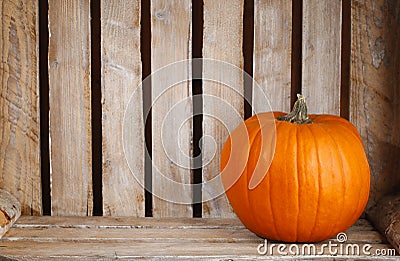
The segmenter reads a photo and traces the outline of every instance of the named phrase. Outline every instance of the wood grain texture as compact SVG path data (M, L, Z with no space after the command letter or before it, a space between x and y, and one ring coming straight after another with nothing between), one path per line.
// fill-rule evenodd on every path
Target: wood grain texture
M40 215L42 211L41 200L41 185L40 178L39 105L38 64L38 27L37 23L38 19L37 5L35 1L23 0L1 0L0 5L0 21L1 25L0 36L0 60L0 149L0 188L4 188L17 198L22 203L22 213L26 215Z
M369 206L373 206L384 195L398 190L400 183L400 176L398 172L400 165L399 157L400 153L400 43L400 1L382 1L352 1L352 37L350 78L351 76L350 93L350 119L360 132L370 165L371 171L371 190Z
M217 243L251 242L255 244L261 240L256 235L245 229L238 229L234 230L226 229L210 229L200 228L202 229L193 228L189 230L183 229L166 229L162 228L152 229L148 228L144 229L127 228L123 229L119 228L100 228L96 229L90 228L58 228L52 227L50 228L14 228L9 231L5 240L15 241L20 240L32 240L46 242L59 242L62 237L63 241L88 242L98 242L121 243L131 242L132 244L137 243L185 243L192 242L193 244L211 241ZM382 239L379 239L380 235L378 232L365 231L357 233L364 236L364 241L371 240L371 236L366 238L366 235L372 235L374 240L382 242Z
M291 77L291 59L292 37L292 0L279 1L267 0L256 0L254 4L255 11L254 20L254 69L253 78L258 84L260 88L253 88L253 110L258 112L270 110L288 112L290 111ZM269 108L265 102L264 94L268 98L271 108Z
M370 209L367 216L370 221L374 224L376 228L381 234L385 236L388 242L400 253L400 194L399 193L387 196L378 201L377 204Z
M155 74L156 70L175 62L191 58L191 0L180 1L166 0L151 0L151 45L152 95L152 175L153 217L192 217L192 208L190 204L181 204L176 201L192 203L192 191L190 183L192 182L191 160L192 146L192 133L190 117L192 113L191 90L191 82L185 82L171 86L176 80L189 78L191 74L190 66L183 66L179 69ZM181 109L177 110L173 107L179 104ZM188 186L180 186L184 183ZM185 118L189 121L184 122Z
M103 153L103 215L122 216L144 216L144 189L135 178L140 180L144 185L144 132L141 81L140 30L140 1L111 1L103 0L101 4L102 57L102 115ZM126 109L129 108L128 118L123 122ZM125 157L129 158L129 167ZM127 136L122 135L124 129Z
M56 242L24 242L20 241L12 242L0 242L1 251L0 258L19 259L69 259L92 260L102 259L155 260L242 260L287 260L287 258L277 254L277 247L273 248L276 255L266 255L262 256L257 253L257 246L262 243L260 239L257 244L253 243L192 243L136 243L112 243L108 242L92 243ZM327 261L364 260L364 261L371 260L371 256L363 255L357 256L351 255L334 256L327 254L327 247L324 247L325 253L316 257L311 257L308 255L300 255L291 260L308 260L313 259ZM371 244L370 253L375 253L377 250L382 251L393 252L392 248L387 244ZM398 260L398 256L379 256L379 260ZM316 251L321 251L322 246L317 244ZM297 245L301 249L302 245ZM362 249L362 245L358 248ZM28 253L27 248L30 249Z
M203 220L199 219L176 218L172 219L136 218L88 217L83 219L75 217L40 217L35 219L31 217L21 217L16 224L15 228L11 229L0 242L0 258L30 259L67 258L93 259L98 258L156 259L169 260L195 259L214 260L242 259L253 260L257 258L272 260L282 260L283 256L278 254L276 247L271 255L259 255L256 248L264 241L239 224L237 219L222 219L216 218ZM371 225L365 220L359 220L352 228L346 231L348 238L345 244L358 244L360 248L367 243L371 245L370 253L375 253L376 249L394 250L376 230L370 229ZM330 256L326 246L324 254L320 256L300 255L294 257L298 260L314 258L324 258L324 260L345 260L350 257L344 255ZM369 256L362 254L358 256L351 256L351 259L366 260ZM315 245L319 252L322 248L322 242ZM381 259L390 259L395 260L396 257L386 257L382 256ZM329 240L334 244L337 240L333 238ZM302 244L297 245L301 250ZM291 244L286 244L287 249Z
M214 185L205 183L220 175L219 165L220 167L219 156L228 135L228 131L223 124L230 123L231 127L237 126L242 120L244 112L244 92L243 73L239 70L223 70L223 68L203 66L203 76L207 78L210 76L217 82L203 81L203 94L214 97L219 99L203 99L203 133L202 146L203 178L202 194L203 200L208 200L203 203L202 217L235 217L230 205L225 194L213 199L212 194L216 191L223 191L221 182ZM203 55L203 58L214 59L229 63L243 70L242 38L243 32L243 11L244 5L243 1L237 0L223 0L219 1L205 0L204 5ZM229 86L220 83L228 76L233 85ZM224 103L230 106L228 110L221 110L220 105ZM237 122L230 122L235 114L239 115Z
M148 217L144 218L136 217L125 217L97 216L85 217L85 218L70 216L66 217L58 216L22 216L14 226L14 227L23 228L29 227L34 228L60 228L64 227L81 228L132 228L155 229L159 228L166 229L190 229L195 228L199 229L203 228L212 229L218 229L228 227L231 229L245 229L239 219L225 218L158 218ZM368 227L368 221L361 219L356 225L356 227L365 227L370 230Z
M129 242L133 243L187 243L192 242L193 244L202 243L237 243L241 242L246 243L254 243L256 246L260 241L259 237L246 229L235 229L233 230L228 227L215 229L202 228L182 229L156 228L157 229L145 228L147 229L139 228L99 228L95 229L91 228L73 228L63 227L35 228L28 227L24 228L12 228L7 234L4 241L39 241L46 242L73 241L81 243L99 242L120 243L125 243ZM387 243L386 239L377 231L350 231L346 233L349 242L354 243L371 243L378 244Z
M193 229L224 229L229 228L230 230L245 229L245 228L239 219L227 218L156 218L148 217L144 218L136 217L128 217L94 216L82 218L75 216L61 217L63 216L43 216L39 217L33 216L22 216L14 226L16 228L101 228L110 228L131 229L135 228L142 229L184 229L188 230ZM365 219L359 219L353 226L348 229L348 231L372 231L377 230Z
M341 10L342 4L340 0L336 1L326 0L303 0L303 25L302 70L302 94L306 97L309 111L311 113L326 113L340 115L340 93L341 71L341 31L342 17Z
M0 189L0 240L2 237L10 228L17 220L20 217L21 213L21 205L19 201L12 195L7 191Z
M50 96L49 100L50 112L50 153L51 193L52 215L88 215L92 214L91 161L91 104L90 69L90 23L89 0L76 1L58 0L49 0L49 88Z

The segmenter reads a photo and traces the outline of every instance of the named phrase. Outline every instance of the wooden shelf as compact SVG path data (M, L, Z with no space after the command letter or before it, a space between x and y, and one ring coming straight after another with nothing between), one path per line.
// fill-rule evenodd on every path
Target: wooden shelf
M76 258L83 259L114 258L169 259L173 258L182 259L253 259L257 258L276 259L285 258L285 256L278 255L273 257L269 255L258 255L257 246L265 241L243 227L238 219L200 219L182 218L166 219L146 218L84 217L40 217L22 216L0 241L0 258L21 259ZM361 219L346 232L348 239L344 244L358 244L360 247L365 244L371 244L370 252L374 254L376 249L393 249L375 228L365 219ZM326 254L314 258L339 259L345 259L350 256L333 256ZM360 255L350 257L354 259L368 259L373 256ZM308 259L314 256L295 256L296 259ZM321 249L323 242L316 245L317 250ZM337 243L336 239L331 239L332 243ZM392 256L385 259L397 259ZM382 255L379 259L383 259Z

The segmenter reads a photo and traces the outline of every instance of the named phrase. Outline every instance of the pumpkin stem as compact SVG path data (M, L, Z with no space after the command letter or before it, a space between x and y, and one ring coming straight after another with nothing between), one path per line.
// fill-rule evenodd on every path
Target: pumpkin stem
M300 94L297 94L297 98L298 98L294 105L293 110L288 114L287 115L278 117L277 120L291 122L291 123L302 124L309 124L313 122L309 119L307 112L307 108L305 100L305 97Z

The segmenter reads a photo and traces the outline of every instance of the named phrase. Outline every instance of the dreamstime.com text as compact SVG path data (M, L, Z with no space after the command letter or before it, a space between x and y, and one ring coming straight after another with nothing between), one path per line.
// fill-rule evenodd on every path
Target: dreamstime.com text
M372 244L355 244L345 243L347 240L347 235L344 233L339 233L336 238L337 243L331 241L330 239L327 243L315 244L307 243L301 244L294 244L270 243L266 238L264 242L258 245L257 250L258 254L263 255L299 256L367 256L396 256L396 249L379 249L373 248Z

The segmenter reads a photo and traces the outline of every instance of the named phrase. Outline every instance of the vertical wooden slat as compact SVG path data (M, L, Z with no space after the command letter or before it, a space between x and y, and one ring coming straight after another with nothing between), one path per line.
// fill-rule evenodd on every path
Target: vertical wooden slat
M0 187L10 192L21 202L23 215L41 215L41 198L39 134L39 92L37 79L38 55L37 51L38 31L38 13L35 1L1 0L0 5L1 19L0 42L1 50L0 79Z
M230 63L243 69L242 39L243 25L243 13L244 3L240 0L222 0L218 1L210 0L204 0L204 7L203 57L215 59ZM218 103L208 99L203 100L203 137L211 137L215 140L216 148L212 142L207 142L207 138L203 138L202 150L203 164L212 159L209 163L203 166L203 183L209 181L220 174L219 167L219 156L223 145L228 135L226 128L217 120L211 116L220 115ZM236 85L227 87L219 83L207 81L203 81L203 94L220 98L231 106L231 110L224 112L226 116L218 120L223 120L227 118L232 118L235 109L243 118L244 107L243 72L237 71L236 75L232 75L235 79ZM215 199L203 202L203 217L233 217L235 216L225 195L225 193ZM204 184L202 189L203 199L208 199L213 192L221 188L210 185ZM218 68L208 68L206 65L203 69L203 75L211 75L218 76ZM220 75L221 79L224 75Z
M90 77L90 25L89 0L76 1L58 0L49 0L49 75L50 133L51 189L52 215L91 215L92 211L91 166L91 112Z
M179 183L190 184L192 171L177 164L176 159L191 155L192 148L191 146L192 132L189 118L187 122L180 127L183 117L192 111L192 102L188 100L184 101L187 112L178 113L164 122L164 121L171 108L182 100L191 96L191 82L186 82L173 86L168 86L168 82L190 75L190 66L177 70L168 75L157 75L152 77L152 100L153 104L152 111L152 166L153 212L153 217L188 217L192 216L192 209L190 204L178 204L166 201L179 195L180 202L192 202L192 190L187 186L185 190L181 185L178 189L164 178L165 177ZM178 1L168 0L151 0L151 7L151 67L153 74L157 69L178 61L191 58L191 0ZM190 157L182 163L187 167L190 163ZM179 144L175 141L178 136ZM158 198L162 194L164 198Z
M400 183L400 176L398 172L400 165L399 157L400 153L400 36L400 2L393 0L386 1L360 0L353 0L351 8L352 21L350 82L350 119L360 132L369 161L371 169L371 192L369 206L373 206L381 197L388 193L398 191Z
M256 0L254 5L255 9L254 21L255 25L254 46L254 80L258 83L260 88L253 88L253 110L260 112L270 110L265 103L264 94L269 98L271 109L275 111L282 111L286 112L290 110L291 78L291 57L292 35L292 0L279 1L269 0Z
M302 76L302 94L306 97L309 110L310 113L327 113L340 115L340 100L341 44L341 9L342 5L341 1L321 0L303 0L303 37L302 60L303 65Z
M144 189L135 179L134 174L144 185L144 130L142 102L142 92L140 87L141 77L140 32L140 1L126 1L122 0L114 1L103 0L101 4L102 34L102 106L103 122L102 126L103 138L103 215L124 216L144 216ZM134 118L128 120L123 124L124 114L129 102L132 102L129 107L130 113ZM126 156L134 160L130 162L130 170L124 156L123 142L127 144ZM131 140L123 140L123 128L129 129ZM129 100L133 93L132 100Z

